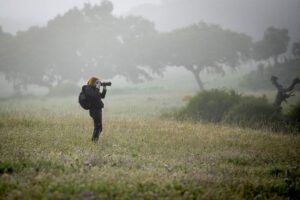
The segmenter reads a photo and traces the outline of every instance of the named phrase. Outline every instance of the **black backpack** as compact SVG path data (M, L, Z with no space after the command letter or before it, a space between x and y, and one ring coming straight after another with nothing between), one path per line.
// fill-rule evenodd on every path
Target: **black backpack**
M85 90L85 85L84 87L83 85L82 90L79 95L79 100L78 100L81 107L86 110L90 109L91 105L90 98L86 95Z

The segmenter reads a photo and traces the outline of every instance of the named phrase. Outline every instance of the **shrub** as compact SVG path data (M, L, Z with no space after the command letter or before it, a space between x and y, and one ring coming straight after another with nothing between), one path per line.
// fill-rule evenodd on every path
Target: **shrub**
M231 108L228 113L224 116L223 121L228 123L235 124L242 126L252 127L256 128L257 127L261 127L271 125L275 125L275 123L279 123L282 119L281 120L281 115L277 110L275 107L268 103L266 97L261 97L247 96L241 98L240 102Z
M286 115L287 119L289 123L290 124L296 127L296 128L300 129L300 101L295 105L291 106L291 107Z
M173 116L180 120L185 119L189 119L197 121L199 120L209 122L222 122L226 123L233 124L244 127L259 128L263 127L265 128L269 128L273 131L289 130L290 127L286 126L285 120L282 114L272 105L267 101L266 97L244 96L240 95L233 91L224 90L220 90L214 89L215 90L201 92L191 98L187 105L179 110L172 112Z
M233 106L239 102L241 97L240 95L233 91L229 91L214 89L215 90L199 92L196 96L192 97L186 107L185 107L178 112L177 117L179 119L186 119L201 120L211 122L220 122L222 119L224 114L226 114L231 108Z

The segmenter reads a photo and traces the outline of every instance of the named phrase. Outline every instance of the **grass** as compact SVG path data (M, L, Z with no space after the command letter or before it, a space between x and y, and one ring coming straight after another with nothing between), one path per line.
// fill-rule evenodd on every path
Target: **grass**
M296 135L281 133L273 133L261 130L244 129L230 126L200 123L180 122L158 118L160 111L164 106L173 106L173 104L162 105L174 97L150 95L152 96L138 96L125 98L120 96L110 97L112 101L106 103L104 115L104 130L97 145L93 145L90 140L92 129L92 122L86 111L80 109L73 99L55 100L47 100L5 101L0 103L0 199L298 199L299 193L300 135ZM126 106L123 102L136 106ZM139 102L134 104L135 99Z

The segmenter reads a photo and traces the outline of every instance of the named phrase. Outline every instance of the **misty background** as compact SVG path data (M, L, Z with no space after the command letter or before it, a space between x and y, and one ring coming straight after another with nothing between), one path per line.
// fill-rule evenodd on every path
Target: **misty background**
M287 28L293 40L298 41L300 38L300 15L299 11L300 7L300 2L297 0L248 0L241 1L237 0L166 0L112 0L114 7L113 14L118 15L140 15L154 22L157 29L163 31L167 31L202 21L209 23L219 24L226 28L236 31L247 33L255 39L261 38L266 27L273 26L279 28ZM38 25L45 26L49 20L53 18L59 14L63 14L75 6L79 8L83 7L84 3L99 4L100 0L62 0L42 1L36 0L18 1L2 0L0 3L0 23L4 31L15 34L18 31L27 29L31 26Z
M278 30L288 29L288 46L286 52L281 52L281 54L291 55L292 43L300 41L300 1L296 0L246 0L242 1L234 0L160 0L153 1L147 0L111 0L113 7L111 11L113 16L121 20L125 19L124 26L131 23L137 25L141 20L145 25L138 33L143 34L147 38L151 32L164 33L170 33L175 30L191 26L200 23L221 25L222 30L229 30L235 33L244 34L250 37L252 42L256 42L262 40L268 27L274 27ZM50 21L58 21L58 16L63 16L72 9L76 7L79 11L87 7L87 2L91 7L102 4L100 0L63 0L42 1L36 0L19 1L2 0L0 3L0 24L2 33L14 37L27 32L33 27L44 28L50 28ZM161 62L153 63L149 64L150 57L138 62L127 63L128 67L117 69L120 71L125 70L119 74L107 71L107 76L100 76L101 78L113 81L113 87L121 89L125 87L138 88L138 87L170 89L176 83L183 83L172 89L179 89L187 91L196 91L199 89L193 75L181 66L180 62L172 62L179 67L167 67L162 70L156 70L156 68L144 69L152 77L148 79L146 74L140 70L131 71L130 64L135 65L143 65L160 66ZM212 73L201 69L201 76L207 88L227 86L227 87L236 88L240 86L239 78L252 70L257 69L258 64L254 61L249 59L237 68L225 67L221 73ZM8 79L4 69L10 67L7 63L17 59L12 57L8 60L4 55L7 48L14 45L12 44L5 47L1 52L1 58L8 61L0 63L1 79L0 78L2 96L9 96L14 94L16 89L16 82L20 81L19 77L12 76ZM29 81L26 88L21 87L22 93L31 93L43 95L48 93L47 85L37 84L39 82ZM105 75L107 70L105 67L95 71L91 70L89 73L83 74L78 84L82 84L85 80L95 72L101 72ZM156 47L148 48L152 42L148 43L143 41L143 48L154 51L160 44L159 42ZM138 73L133 76L146 76L138 81L132 78L134 73ZM112 63L108 60L97 64L107 66ZM116 35L120 43L124 43L124 36ZM237 65L233 60L224 64L232 66ZM75 54L80 57L82 52L74 48ZM139 59L139 53L136 57L129 55L135 61ZM142 16L131 20L127 16ZM164 66L171 66L169 61L164 61ZM67 66L75 64L63 60ZM18 58L20 62L24 62L20 53ZM92 54L98 51L95 44L95 51L89 53ZM14 75L18 71L18 67L15 68ZM16 44L18 50L18 45L25 47L20 43ZM154 60L155 56L151 54L151 59ZM122 64L123 60L120 60L118 66ZM119 30L124 33L126 28ZM52 38L50 34L45 38ZM91 42L91 46L98 41ZM122 55L128 55L123 53L118 52ZM69 37L65 34L63 38ZM134 44L141 42L137 40ZM142 17L147 21L143 22ZM10 40L3 38L4 41ZM101 37L98 42L101 43ZM172 34L167 37L171 38ZM144 80L152 80L149 82ZM131 46L132 49L136 48ZM70 24L72 28L71 20Z

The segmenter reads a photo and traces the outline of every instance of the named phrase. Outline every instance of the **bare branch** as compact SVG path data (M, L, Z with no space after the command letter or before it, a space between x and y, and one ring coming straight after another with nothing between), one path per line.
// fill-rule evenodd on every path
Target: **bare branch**
M278 78L279 77L273 76L271 77L271 81L275 86L278 90L282 90L283 88L284 87L277 82Z
M299 78L295 78L292 83L289 87L285 89L286 91L287 92L292 91L297 84L300 83L300 79Z
M276 76L272 76L271 78L271 82L274 84L277 89L277 94L274 102L273 105L279 109L281 109L281 103L284 102L282 101L287 102L287 99L292 96L296 96L295 95L292 90L293 90L298 83L300 83L300 82L299 78L295 78L291 84L288 88L283 88L283 86L277 82L278 78Z

